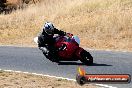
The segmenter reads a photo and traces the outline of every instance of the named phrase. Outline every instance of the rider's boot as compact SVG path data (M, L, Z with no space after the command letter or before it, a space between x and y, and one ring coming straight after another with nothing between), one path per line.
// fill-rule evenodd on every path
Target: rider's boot
M45 47L39 47L40 51L41 49L43 53L48 54L49 52L49 50Z
M58 56L56 52L54 51L56 50L52 50L50 51L45 47L39 47L40 51L41 49L44 54L45 56L46 54L46 57L50 60L54 62L58 62L59 60L58 61Z

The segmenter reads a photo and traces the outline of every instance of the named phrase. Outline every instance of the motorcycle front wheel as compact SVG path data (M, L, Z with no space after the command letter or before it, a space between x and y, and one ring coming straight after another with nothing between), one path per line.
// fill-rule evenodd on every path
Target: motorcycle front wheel
M85 64L88 65L92 65L93 63L93 58L90 53L85 50L84 50L80 53L81 57L80 61Z

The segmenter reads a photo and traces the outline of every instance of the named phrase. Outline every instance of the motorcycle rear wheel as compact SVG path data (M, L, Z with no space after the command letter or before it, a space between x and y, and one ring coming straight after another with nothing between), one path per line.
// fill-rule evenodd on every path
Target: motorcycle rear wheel
M84 50L80 53L81 57L80 61L85 64L88 65L92 65L93 63L93 58L90 53L85 50Z
M59 63L59 61L58 57L57 57L52 54L49 55L49 54L43 52L44 56L48 59L53 62Z

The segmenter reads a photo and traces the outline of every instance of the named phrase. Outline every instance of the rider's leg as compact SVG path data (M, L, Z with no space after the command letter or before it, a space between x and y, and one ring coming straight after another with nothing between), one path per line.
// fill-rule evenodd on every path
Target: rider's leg
M53 43L49 44L48 45L44 44L43 36L39 36L38 38L39 42L38 40L38 46L40 50L43 50L41 51L49 57L48 59L52 59L52 61L56 61L58 58L57 57L56 48L54 46L54 40Z
M47 46L46 48L46 44L44 43L44 39L43 35L39 35L41 36L38 36L38 46L41 51L46 54L48 54L49 50Z

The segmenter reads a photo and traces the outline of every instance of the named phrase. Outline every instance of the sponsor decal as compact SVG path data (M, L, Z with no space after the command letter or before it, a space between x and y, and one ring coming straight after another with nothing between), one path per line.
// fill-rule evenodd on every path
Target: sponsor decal
M87 74L85 70L81 67L79 67L78 70L78 74L76 76L76 80L78 84L82 85L86 83L109 83L107 84L112 83L122 84L125 83L130 83L131 81L131 76L128 74Z

